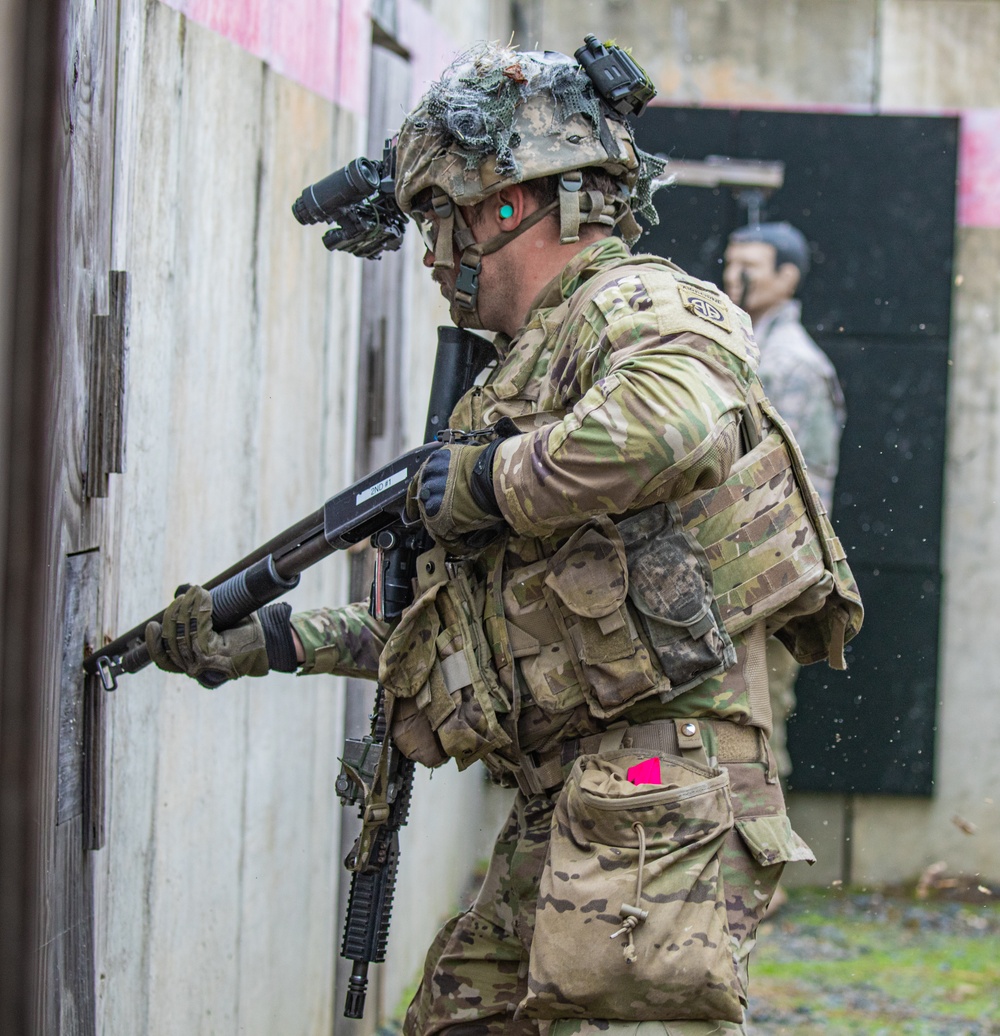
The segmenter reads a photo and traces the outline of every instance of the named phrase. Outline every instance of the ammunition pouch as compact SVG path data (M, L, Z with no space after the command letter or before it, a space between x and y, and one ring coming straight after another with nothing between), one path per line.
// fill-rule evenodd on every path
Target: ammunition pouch
M617 525L599 514L575 531L552 555L506 573L494 572L494 586L503 577L499 603L486 618L498 668L519 660L520 680L535 704L549 715L568 711L584 703L591 716L611 721L638 701L655 694L665 701L735 664L735 652L714 603L710 567L696 539L681 528L666 505L658 505Z
M417 570L424 574L419 595L390 635L380 658L380 681L392 701L392 739L406 757L434 768L453 756L460 770L511 743L501 726L498 715L510 710L510 703L496 679L482 625L484 591L465 566L445 566L443 548L437 547L418 558Z
M628 594L667 684L658 689L659 700L666 702L710 677L726 671L736 663L736 653L716 603L710 564L697 539L680 524L674 504L658 504L618 523L628 562Z

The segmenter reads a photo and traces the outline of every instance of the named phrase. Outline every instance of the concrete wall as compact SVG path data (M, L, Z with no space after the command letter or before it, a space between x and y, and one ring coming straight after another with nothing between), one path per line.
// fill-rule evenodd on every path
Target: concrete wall
M993 652L997 616L995 584L1000 567L1000 483L997 400L1000 378L1000 219L963 208L957 234L943 566L945 574L935 796L931 800L861 797L848 804L836 796L793 796L793 821L822 857L816 868L793 868L788 880L824 883L850 874L855 881L874 882L913 878L932 862L945 861L949 870L1000 881L1000 762L993 748L1000 733L1000 684ZM629 46L660 88L660 102L775 107L848 106L875 111L962 112L965 137L976 128L995 142L1000 126L1000 3L985 0L669 0L655 4L626 0L521 0L517 4L522 44L572 52L587 31Z
M276 72L273 64L158 0L122 0L119 30L112 266L130 274L131 304L126 473L112 477L103 629L111 635L163 606L179 582L206 579L313 509L352 478L361 260L324 251L317 231L300 228L289 210L302 187L361 153L367 130L363 108L351 110ZM340 935L337 919L340 809L334 793L343 724L344 688L340 679L275 676L211 691L151 669L125 681L109 701L108 845L95 856L98 885L97 954L99 1031L109 1036L215 1033L328 1033L342 1010L343 991L331 988ZM475 861L485 853L500 819L479 775L446 770L420 780L406 837L388 963L369 1000L367 1028L398 1003L437 924L451 911ZM347 592L347 562L337 556L305 574L290 600L296 607L343 601ZM411 358L415 370L428 369L438 313L417 292ZM474 0L440 32L460 44L489 33L491 4ZM359 46L367 46L371 28L365 16ZM218 14L225 4L189 4Z

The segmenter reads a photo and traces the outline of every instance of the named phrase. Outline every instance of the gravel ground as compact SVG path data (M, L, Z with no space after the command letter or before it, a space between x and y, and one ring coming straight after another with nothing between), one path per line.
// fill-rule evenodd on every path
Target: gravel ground
M918 1036L1000 1036L1000 896L973 884L938 897L917 899L912 891L887 892L792 890L788 904L764 926L751 961L751 993L750 1032L753 1036L832 1034L914 1034Z

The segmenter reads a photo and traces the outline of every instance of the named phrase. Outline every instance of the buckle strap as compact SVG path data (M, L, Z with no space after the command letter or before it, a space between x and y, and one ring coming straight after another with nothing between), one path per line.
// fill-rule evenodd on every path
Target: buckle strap
M550 752L523 758L519 769L514 776L521 791L528 796L550 791L563 783L569 767L579 755L601 753L623 748L673 755L688 756L703 762L707 760L707 748L703 734L708 729L714 738L715 758L719 765L734 763L762 763L770 765L766 736L761 728L741 725L712 718L694 719L665 719L632 726L619 725L600 733L566 741Z

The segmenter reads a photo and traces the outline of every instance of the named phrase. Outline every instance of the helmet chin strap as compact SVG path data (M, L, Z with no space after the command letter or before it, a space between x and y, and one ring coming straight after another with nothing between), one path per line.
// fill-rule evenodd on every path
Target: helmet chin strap
M484 328L478 309L479 278L483 256L496 252L544 219L558 207L558 201L554 201L530 214L513 230L503 231L484 242L476 242L474 237L460 210L456 206L454 241L460 252L458 272L451 307L451 317L456 326L472 329Z
M560 244L578 242L581 223L595 223L613 227L620 222L624 225L634 221L626 198L606 195L597 191L581 191L582 177L578 170L561 176L557 199L538 209L523 219L515 229L501 232L484 242L477 242L461 211L440 188L434 188L433 207L439 219L434 266L453 269L455 249L460 253L458 273L449 313L456 326L471 329L484 329L478 308L479 278L482 266L482 257L498 251L558 209L560 214Z

